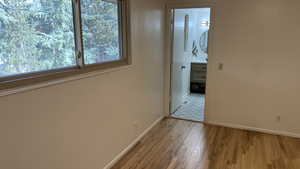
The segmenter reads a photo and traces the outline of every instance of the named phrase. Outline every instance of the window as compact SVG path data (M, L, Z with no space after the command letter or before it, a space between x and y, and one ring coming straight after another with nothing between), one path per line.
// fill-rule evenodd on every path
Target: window
M90 64L101 62L107 62L121 59L120 43L119 34L120 36L119 17L119 10L117 2L82 0L81 3L82 20L83 30L83 39L85 59L85 63Z
M56 78L64 77L73 74L83 73L99 69L128 64L128 38L126 29L128 25L127 6L126 0L24 0L0 0L0 89L10 88Z
M74 37L74 33L72 7L72 2L67 0L60 1L32 0L6 0L0 1L0 21L1 25L0 36L0 77L5 76L20 74L31 72L42 71L72 66L76 65Z

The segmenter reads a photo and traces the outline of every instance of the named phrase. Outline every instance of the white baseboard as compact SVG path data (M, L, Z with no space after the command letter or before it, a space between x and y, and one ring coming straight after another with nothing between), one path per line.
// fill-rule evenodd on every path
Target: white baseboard
M162 120L164 119L164 116L161 117L152 124L138 137L128 146L119 154L109 163L102 169L109 169L113 167L117 162L133 148L147 133L156 125Z
M293 133L284 131L279 131L266 129L258 128L247 126L236 124L226 123L210 121L206 121L205 123L207 124L219 126L231 128L245 130L253 131L263 133L275 135L286 136L296 138L300 138L300 134Z

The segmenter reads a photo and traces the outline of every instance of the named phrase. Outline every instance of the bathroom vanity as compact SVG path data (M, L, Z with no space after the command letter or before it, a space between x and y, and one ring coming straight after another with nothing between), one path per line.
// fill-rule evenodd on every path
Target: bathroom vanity
M194 59L192 63L191 64L190 84L190 92L193 93L198 93L205 94L206 81L207 73L207 59L205 58L201 58L199 59Z

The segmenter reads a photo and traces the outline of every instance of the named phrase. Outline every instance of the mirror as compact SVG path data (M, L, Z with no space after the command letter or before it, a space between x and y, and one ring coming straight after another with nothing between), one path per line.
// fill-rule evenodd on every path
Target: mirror
M199 42L200 50L204 53L208 54L208 31L206 31L201 34Z

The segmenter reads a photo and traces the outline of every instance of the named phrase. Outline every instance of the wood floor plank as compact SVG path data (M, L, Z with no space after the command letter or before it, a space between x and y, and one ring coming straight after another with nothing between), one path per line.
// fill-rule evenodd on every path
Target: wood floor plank
M138 144L115 165L112 169L300 169L300 139L272 135L260 133L220 127L187 121L172 119L165 119L151 130Z

